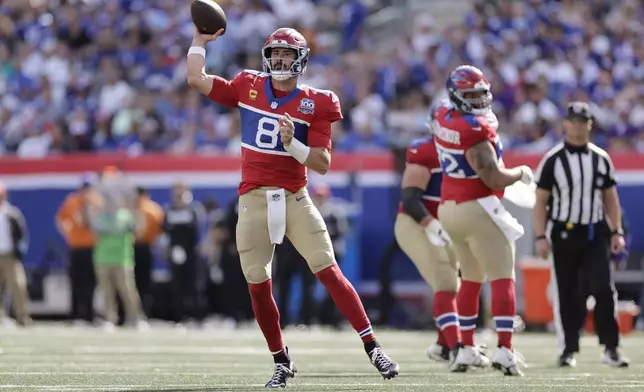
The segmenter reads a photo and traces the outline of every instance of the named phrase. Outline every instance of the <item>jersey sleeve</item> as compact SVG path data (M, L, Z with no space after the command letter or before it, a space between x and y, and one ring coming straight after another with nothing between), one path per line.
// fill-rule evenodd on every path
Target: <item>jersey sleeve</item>
M308 136L308 145L312 148L324 148L331 150L332 146L331 137L331 126L333 123L342 119L341 107L339 99L334 93L329 91L328 94L323 95L324 99L319 99L320 110L314 117L310 126Z
M497 136L496 128L482 116L472 117L472 118L468 125L472 128L467 130L468 140L468 147L471 147L481 142L488 141L492 142Z
M430 170L439 166L436 149L433 143L424 142L420 143L413 143L407 148L406 157L406 162L412 164L417 164L429 168Z
M460 134L460 148L466 150L482 142L488 141L493 142L497 136L495 129L486 121L484 117L467 114L462 114L456 119L452 119L453 115L450 110L444 113L439 113L438 121L440 125L446 124L447 127L456 131Z
M239 72L233 79L229 81L224 78L214 75L213 78L213 85L208 97L208 98L217 103L229 107L237 107L239 102L240 93L246 85L246 74L243 72Z

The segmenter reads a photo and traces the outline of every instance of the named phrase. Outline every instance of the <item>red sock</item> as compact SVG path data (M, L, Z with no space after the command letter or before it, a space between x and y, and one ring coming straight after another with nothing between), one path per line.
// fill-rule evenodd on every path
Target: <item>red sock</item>
M326 288L342 315L347 319L364 343L372 342L375 338L370 321L367 316L362 303L356 291L350 282L346 278L337 264L335 264L317 273L316 276Z
M272 282L270 279L262 283L256 284L248 284L252 302L252 306L255 317L268 345L270 352L274 355L278 354L284 350L284 345L281 333L280 324L280 315L272 293Z
M516 312L516 302L515 283L513 279L500 279L490 282L491 288L492 303L491 310L495 325L498 337L498 345L512 350L512 339L514 319Z
M452 292L440 291L435 293L433 303L433 315L437 325L450 349L454 349L461 340L461 336L460 332L456 301L456 293Z
M479 297L482 283L462 280L460 288L457 297L457 305L459 317L459 321L463 345L468 346L474 346L474 336L479 309Z
M448 346L448 344L443 333L439 328L438 330L438 335L437 344L443 346Z

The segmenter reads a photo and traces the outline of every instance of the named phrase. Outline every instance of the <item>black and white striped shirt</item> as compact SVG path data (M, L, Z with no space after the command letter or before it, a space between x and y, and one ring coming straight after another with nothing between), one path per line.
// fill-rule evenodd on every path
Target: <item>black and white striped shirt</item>
M550 191L551 195L548 208L550 221L587 225L604 221L603 191L616 185L614 166L607 152L591 143L584 147L574 146L562 142L553 148L543 157L535 174L535 181L538 188Z

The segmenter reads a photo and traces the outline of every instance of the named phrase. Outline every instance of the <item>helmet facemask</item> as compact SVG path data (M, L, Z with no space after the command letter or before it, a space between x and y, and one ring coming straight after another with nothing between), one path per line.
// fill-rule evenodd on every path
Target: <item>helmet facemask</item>
M451 93L461 102L460 109L465 112L477 115L486 115L492 110L491 106L493 98L492 94L488 88L475 88L477 89L456 90Z
M304 73L308 61L309 49L306 47L302 47L286 44L269 44L264 47L262 51L262 62L264 72L269 73L273 79L280 81L287 80L291 78L300 76Z

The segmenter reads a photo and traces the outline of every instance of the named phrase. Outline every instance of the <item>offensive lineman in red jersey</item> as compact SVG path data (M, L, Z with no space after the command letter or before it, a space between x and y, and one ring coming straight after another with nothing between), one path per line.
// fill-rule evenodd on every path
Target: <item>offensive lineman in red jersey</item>
M438 341L428 347L427 352L429 358L438 361L449 361L449 351L460 349L461 343L461 334L458 317L456 297L458 290L458 264L451 246L451 239L437 218L440 198L442 179L441 167L434 140L430 137L413 141L407 150L406 165L402 178L402 198L395 224L395 233L396 239L401 248L414 263L424 279L435 291L433 301L433 316L439 332ZM488 367L490 362L480 348L464 347L470 358L469 365L477 367ZM462 372L467 370L468 366L450 361L449 368L451 372ZM428 125L432 131L433 117Z
M231 81L205 73L204 64L206 43L217 40L222 31L214 35L203 35L195 32L187 63L187 77L189 85L214 101L226 106L239 108L241 117L242 149L242 179L239 188L239 218L237 226L237 244L242 268L248 284L255 316L274 358L275 371L266 388L283 388L296 371L282 338L278 310L273 297L270 273L274 247L287 235L300 254L304 257L315 275L325 286L341 312L360 336L371 362L385 379L391 379L399 373L399 366L387 356L376 341L371 325L357 292L345 277L335 261L332 245L322 217L312 203L305 186L307 167L323 175L328 171L331 157L331 123L342 119L339 100L333 92L297 84L297 78L305 72L310 50L303 36L292 28L280 28L270 35L262 50L263 72L244 70Z
M500 202L505 188L519 181L530 184L533 178L531 169L526 166L509 169L504 168L501 157L502 147L496 131L497 121L491 110L492 97L489 82L480 70L472 66L459 66L450 75L447 82L447 88L451 104L439 107L434 113L434 135L443 175L439 219L450 236L461 267L462 280L457 300L463 342L464 346L474 346L474 329L469 327L474 325L477 317L481 284L487 276L492 290L492 312L498 337L498 347L492 359L492 366L507 375L522 375L517 366L517 357L512 347L512 336L516 305L514 266L515 247L514 242L524 234L523 227L508 213ZM450 360L458 365L468 366L473 364L465 350L456 350Z

